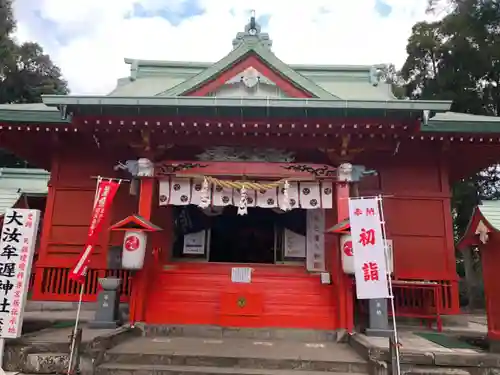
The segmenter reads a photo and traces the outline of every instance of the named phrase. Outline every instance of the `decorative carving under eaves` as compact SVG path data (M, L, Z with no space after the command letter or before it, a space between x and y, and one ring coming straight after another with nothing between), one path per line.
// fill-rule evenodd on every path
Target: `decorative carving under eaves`
M185 163L162 163L156 164L155 169L156 175L158 176L175 174L175 173L192 169L197 168L203 168L207 167L207 164L195 163L191 163L187 162Z
M317 168L311 166L306 164L295 164L287 166L283 166L284 169L299 172L307 172L317 177L337 177L337 169L333 167L327 165Z
M229 161L252 162L292 162L296 159L294 153L285 150L269 148L270 149L234 147L218 146L216 147L208 148L202 153L196 156L197 159L201 161Z
M261 83L269 85L276 85L275 83L263 75L256 69L252 67L248 67L242 72L225 82L225 84L234 84L243 83L246 87L251 88L255 87L257 84Z

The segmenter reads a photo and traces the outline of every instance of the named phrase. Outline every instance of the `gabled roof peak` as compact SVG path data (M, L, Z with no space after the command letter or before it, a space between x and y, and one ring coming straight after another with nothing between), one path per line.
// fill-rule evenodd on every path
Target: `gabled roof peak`
M268 33L261 33L261 27L256 20L255 15L255 11L252 12L249 23L245 27L243 32L238 32L236 36L233 40L233 49L237 48L242 44L252 44L254 45L259 44L264 47L270 50L272 46L272 41L270 38Z

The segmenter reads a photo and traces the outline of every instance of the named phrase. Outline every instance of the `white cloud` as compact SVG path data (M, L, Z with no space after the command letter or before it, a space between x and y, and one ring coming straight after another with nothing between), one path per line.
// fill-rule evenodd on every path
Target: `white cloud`
M42 44L55 62L62 68L64 76L69 80L73 93L89 93L104 94L113 89L117 78L128 75L128 66L123 63L123 57L146 59L174 60L217 61L230 51L232 40L238 31L242 30L248 19L248 8L254 8L258 14L267 14L271 16L267 30L273 41L273 50L279 58L289 63L332 64L370 64L389 62L401 65L406 57L405 46L414 23L427 17L424 12L428 0L385 0L393 9L389 17L383 19L374 12L374 0L320 0L296 1L274 0L253 0L249 2L229 0L198 0L205 11L204 15L188 18L175 27L162 17L146 18L127 18L136 3L150 11L159 10L175 12L182 8L186 0L37 0L16 0L15 9L19 21L17 35L20 40L34 40ZM35 12L48 21L42 28L36 21ZM66 37L64 43L59 42L55 35Z

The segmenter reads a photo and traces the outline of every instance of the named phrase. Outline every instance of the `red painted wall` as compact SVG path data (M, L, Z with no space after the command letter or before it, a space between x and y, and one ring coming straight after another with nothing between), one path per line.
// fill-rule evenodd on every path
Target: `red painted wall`
M498 281L498 264L500 264L500 239L497 233L492 233L487 244L481 246L481 250L482 270L484 283L487 315L488 323L488 338L495 340L500 340L500 284Z
M94 153L84 157L70 149L63 149L53 161L42 235L40 247L40 257L37 267L72 267L75 263L85 244L87 237L97 180L90 177L99 175L109 177L114 177L113 165L116 164L116 159L99 153ZM129 195L129 184L125 183L120 187L112 207L112 213L108 216L105 228L135 212L137 208L137 198ZM107 259L106 248L111 244L120 244L124 233L111 233L106 230L101 234L99 244L95 249L91 264L91 268L105 268Z
M235 265L178 263L168 266L168 270L158 273L155 282L151 284L146 312L146 322L154 324L218 324L226 326L257 327L283 327L332 329L336 327L336 297L334 287L320 284L319 275L310 276L303 267L253 265L252 284L233 284L230 279L231 267ZM237 303L240 298L245 298L245 307L239 307Z
M382 193L385 197L383 202L387 226L387 237L393 240L394 249L395 277L399 279L408 279L442 281L449 286L445 294L446 302L444 307L446 313L458 313L458 293L455 252L450 202L451 195L448 172L444 162L444 155L439 148L420 144L402 144L399 153L392 157L386 154L366 162L369 167L379 171L378 176L368 178L361 184L360 193L366 195L373 195Z
M230 282L230 265L183 263L169 264L172 220L170 208L160 207L154 201L152 221L165 230L152 236L151 247L161 249L160 262L156 262L148 275L151 281L148 285L145 319L150 323L204 323L247 326L307 327L329 329L345 326L349 314L339 278L341 271L340 258L335 236L326 236L327 263L332 274L333 286L320 285L319 276L308 275L303 268L283 266L256 266L252 285L236 286ZM406 147L395 157L372 157L363 163L379 171L379 176L365 179L360 188L362 194L371 195L381 193L388 195L384 200L388 237L394 240L396 278L455 281L455 262L450 211L450 197L447 171L443 167L441 152L431 149L425 150L420 145L414 148ZM77 147L69 148L60 151L53 164L40 251L40 258L37 267L72 267L85 244L96 181L89 177L95 175L114 176L113 166L118 159L116 155L94 153L84 157L73 152ZM138 199L129 195L128 184L124 184L117 195L108 221L109 225L137 211ZM123 234L104 232L92 261L92 267L106 268L106 249L109 244L120 244ZM239 309L234 310L237 300L241 295L247 299L246 311ZM327 216L327 226L334 225L337 215L333 212ZM458 306L458 299L453 296L449 306ZM40 285L42 277L37 274L36 282Z

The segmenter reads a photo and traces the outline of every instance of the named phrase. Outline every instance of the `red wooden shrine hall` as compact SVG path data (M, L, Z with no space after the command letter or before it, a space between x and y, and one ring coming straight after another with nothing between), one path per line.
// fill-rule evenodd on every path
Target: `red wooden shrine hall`
M257 327L267 326L304 328L333 329L339 325L336 309L336 291L331 283L321 284L320 272L327 272L330 254L325 252L324 239L317 239L322 248L314 254L315 258L306 260L307 236L315 236L306 226L312 226L311 217L306 210L320 213L322 223L316 234L323 237L325 217L335 208L334 190L337 173L336 168L326 165L283 163L242 162L181 161L157 163L154 169L158 187L155 203L162 207L151 215L152 222L158 222L164 214L172 218L176 224L169 235L175 238L170 259L162 259L141 272L148 274L149 283L156 287L147 290L148 298L144 303L134 301L133 319L155 324L212 324L228 326ZM236 186L224 186L225 182L249 186L246 195L246 215L238 215L236 207L240 204L243 189ZM202 187L205 177L210 182L207 207L199 209ZM286 195L290 203L289 211L283 210L282 202ZM235 272L247 273L247 280L236 280ZM297 292L301 294L300 301L295 297Z
M153 324L213 324L229 326L333 329L354 327L354 304L352 276L343 270L340 236L348 231L348 197L383 195L388 238L392 241L394 253L394 278L402 282L431 282L439 288L441 314L458 314L458 293L450 199L450 184L495 160L498 137L487 135L495 130L492 122L449 112L451 101L396 100L388 84L380 81L376 66L298 66L285 64L271 50L269 34L247 28L237 35L227 56L215 64L128 60L132 72L108 95L78 96L44 96L43 103L0 108L0 145L40 168L50 170L50 180L31 298L44 301L78 301L79 286L68 280L68 274L85 245L95 188L94 175L132 180L121 184L106 223L107 228L127 218L118 229L103 232L93 254L84 290L83 301L95 301L99 277L114 276L122 278L121 300L130 304L130 320ZM114 247L121 248L127 231L147 225L163 229L148 232L145 261L141 270L108 267L108 256ZM421 300L409 296L398 301L400 311L417 311ZM339 234L325 234L328 229Z

